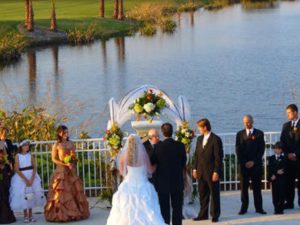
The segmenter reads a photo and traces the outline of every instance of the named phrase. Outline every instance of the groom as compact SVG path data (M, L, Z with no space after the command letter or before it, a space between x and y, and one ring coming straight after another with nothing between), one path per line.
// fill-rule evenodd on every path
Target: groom
M151 159L152 163L157 166L155 181L155 186L158 193L159 201L162 215L166 224L170 224L170 201L171 199L172 211L172 225L182 225L182 214L183 196L184 184L183 177L183 173L186 163L186 156L185 149L183 144L172 139L173 129L172 125L169 123L164 123L161 128L162 133L165 138L165 140L161 142L156 145Z

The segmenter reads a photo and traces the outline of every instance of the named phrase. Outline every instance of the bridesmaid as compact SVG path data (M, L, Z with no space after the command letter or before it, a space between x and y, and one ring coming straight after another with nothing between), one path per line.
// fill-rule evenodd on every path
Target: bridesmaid
M12 171L9 165L8 158L7 160L8 157L5 150L5 145L1 140L0 143L0 224L7 224L15 222L16 220L12 210L11 210L9 202L9 193L10 185L11 181Z
M54 145L52 149L52 160L57 166L56 170L53 172L50 183L47 203L45 207L45 220L52 222L64 222L80 220L85 219L89 217L89 205L86 196L85 196L82 182L79 177L76 173L76 169L74 164L70 162L66 162L66 157L70 158L71 155L75 155L75 146L73 142L69 140L68 128L65 126L59 126L57 130L57 141Z

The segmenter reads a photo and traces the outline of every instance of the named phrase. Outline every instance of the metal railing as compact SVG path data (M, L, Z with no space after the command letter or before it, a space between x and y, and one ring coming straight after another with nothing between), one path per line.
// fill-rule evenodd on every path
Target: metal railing
M77 171L83 182L86 193L90 196L98 195L101 190L109 188L110 184L109 177L110 177L109 162L109 150L102 138L98 138L94 139L85 139L73 140L76 146L76 154L80 161L77 165ZM235 152L235 145L236 133L224 133L219 135L223 142L224 152L223 177L221 182L222 190L226 191L239 190L238 164ZM55 167L51 160L51 149L55 141L42 141L33 143L35 146L33 151L38 167L38 172L41 178L44 190L47 191L50 181L51 175ZM267 174L267 158L272 152L271 147L275 142L279 140L280 132L266 132L265 134L266 150L263 159L263 173L262 182L264 186L264 189L268 189Z

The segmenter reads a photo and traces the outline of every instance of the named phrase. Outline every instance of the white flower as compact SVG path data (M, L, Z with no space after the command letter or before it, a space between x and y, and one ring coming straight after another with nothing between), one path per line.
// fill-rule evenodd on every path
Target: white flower
M186 137L190 137L192 135L188 132L186 132L185 135Z
M154 104L150 102L150 103L145 104L144 107L145 111L148 113L152 112L154 110L155 106Z
M182 129L181 132L183 134L185 134L187 131L187 129Z

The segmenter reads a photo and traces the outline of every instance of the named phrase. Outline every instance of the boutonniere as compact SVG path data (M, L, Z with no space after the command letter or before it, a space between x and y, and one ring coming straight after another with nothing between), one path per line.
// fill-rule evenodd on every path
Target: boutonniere
M295 133L298 131L298 127L293 127L292 131Z
M254 141L255 139L256 141L256 136L255 135L251 135L249 138L249 139Z

